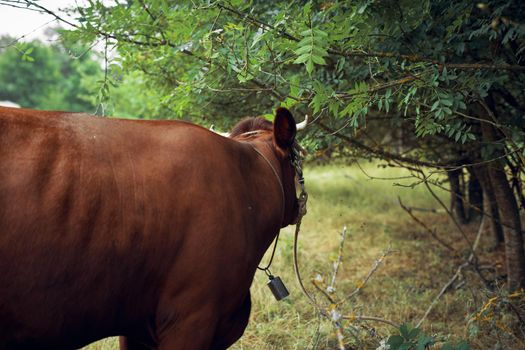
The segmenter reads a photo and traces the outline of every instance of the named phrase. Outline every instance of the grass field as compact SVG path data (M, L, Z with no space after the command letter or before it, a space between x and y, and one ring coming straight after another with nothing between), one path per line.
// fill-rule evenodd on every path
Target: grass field
M440 237L457 248L457 253L452 253L436 242L399 207L397 196L401 198L406 206L442 209L422 186L411 188L394 185L400 182L407 184L412 180L370 180L357 166L331 165L307 168L305 174L309 194L308 213L303 221L299 244L300 248L300 268L308 289L314 289L310 281L319 275L327 281L331 276L333 263L336 259L342 228L347 225L347 234L342 261L336 284L335 296L339 300L350 294L367 274L383 251L390 247L392 251L358 294L338 308L346 315L364 315L381 317L400 324L407 322L415 325L442 287L452 276L467 254L468 247L445 213L416 212ZM267 287L265 274L258 271L251 289L253 305L250 322L243 337L232 347L237 350L306 349L316 345L318 349L337 349L336 335L330 321L320 320L314 309L301 293L294 276L292 259L293 226L282 231L272 271L284 280L292 295L280 302L275 301ZM480 282L468 270L464 275L465 286L444 294L421 326L423 331L440 339L468 339L473 349L498 348L497 341L504 348L525 348L512 334L489 327L468 325L468 321L487 299ZM346 348L376 349L382 339L396 331L391 326L375 322L344 322ZM366 173L378 177L401 177L408 174L404 170L378 167L374 162L362 165ZM90 345L87 349L118 349L114 338ZM482 259L498 265L496 257L501 255L494 252L478 256ZM470 238L474 239L478 223L463 228ZM488 251L490 239L483 236L479 252ZM449 198L445 192L437 192L447 204ZM329 306L321 293L316 293L318 300ZM498 321L511 324L513 319L494 318Z

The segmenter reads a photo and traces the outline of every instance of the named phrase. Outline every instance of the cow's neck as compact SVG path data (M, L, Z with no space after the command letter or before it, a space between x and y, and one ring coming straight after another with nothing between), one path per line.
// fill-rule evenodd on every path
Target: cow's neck
M275 206L280 208L279 222L275 230L270 230L266 232L259 232L260 236L256 239L260 242L259 247L264 249L260 255L262 256L275 237L278 233L284 219L285 211L285 195L282 180L282 168L277 156L274 151L270 142L258 141L254 142L249 142L249 144L253 150L261 171L272 174L270 176L274 186L279 187L280 194L279 199L274 202Z
M272 151L270 157L266 155L254 145L250 144L254 150L267 164L270 169L271 169L276 181L279 185L282 200L281 201L282 210L281 221L281 225L284 219L285 207L285 195L282 180L281 173L280 175L281 170L278 161L274 165L270 159L275 159L275 155ZM270 147L264 147L268 149Z

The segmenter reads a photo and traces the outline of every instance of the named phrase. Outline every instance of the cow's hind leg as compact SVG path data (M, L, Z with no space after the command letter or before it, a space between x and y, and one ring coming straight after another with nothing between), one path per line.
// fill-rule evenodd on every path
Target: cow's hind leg
M153 339L143 340L133 339L135 338L130 337L120 336L119 339L119 346L120 350L144 350L157 349L156 345L153 341Z
M213 317L210 317L211 311L194 314L183 323L171 328L160 336L158 350L176 350L180 349L189 350L202 350L206 349L217 350L225 350L241 337L248 323L251 307L250 293L248 293L240 307L226 320L220 320L216 323L210 322Z
M215 333L216 323L214 313L211 309L204 309L184 317L184 319L165 327L158 327L163 330L157 334L159 341L157 350L209 350Z
M219 350L226 349L238 340L242 335L248 323L251 309L251 302L250 293L248 293L240 308L230 317L225 321L220 322L219 326L216 331L212 346L212 350Z

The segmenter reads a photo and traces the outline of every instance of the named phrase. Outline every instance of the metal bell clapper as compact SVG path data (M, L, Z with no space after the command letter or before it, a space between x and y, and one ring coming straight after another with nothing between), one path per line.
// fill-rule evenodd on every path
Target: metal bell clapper
M270 274L268 274L269 280L267 284L277 301L279 301L285 298L289 295L289 293L286 287L280 278L281 277L276 277Z

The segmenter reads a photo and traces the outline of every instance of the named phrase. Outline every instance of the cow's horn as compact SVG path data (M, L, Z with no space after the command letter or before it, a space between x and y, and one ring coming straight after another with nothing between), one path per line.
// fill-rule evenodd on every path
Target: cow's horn
M213 124L212 124L209 129L211 131L215 133L225 137L229 137L230 135L230 133L226 132L220 132L216 130L215 129Z
M305 115L305 119L300 123L297 123L296 125L296 129L297 131L305 129L306 125L307 127L308 119L308 115Z

